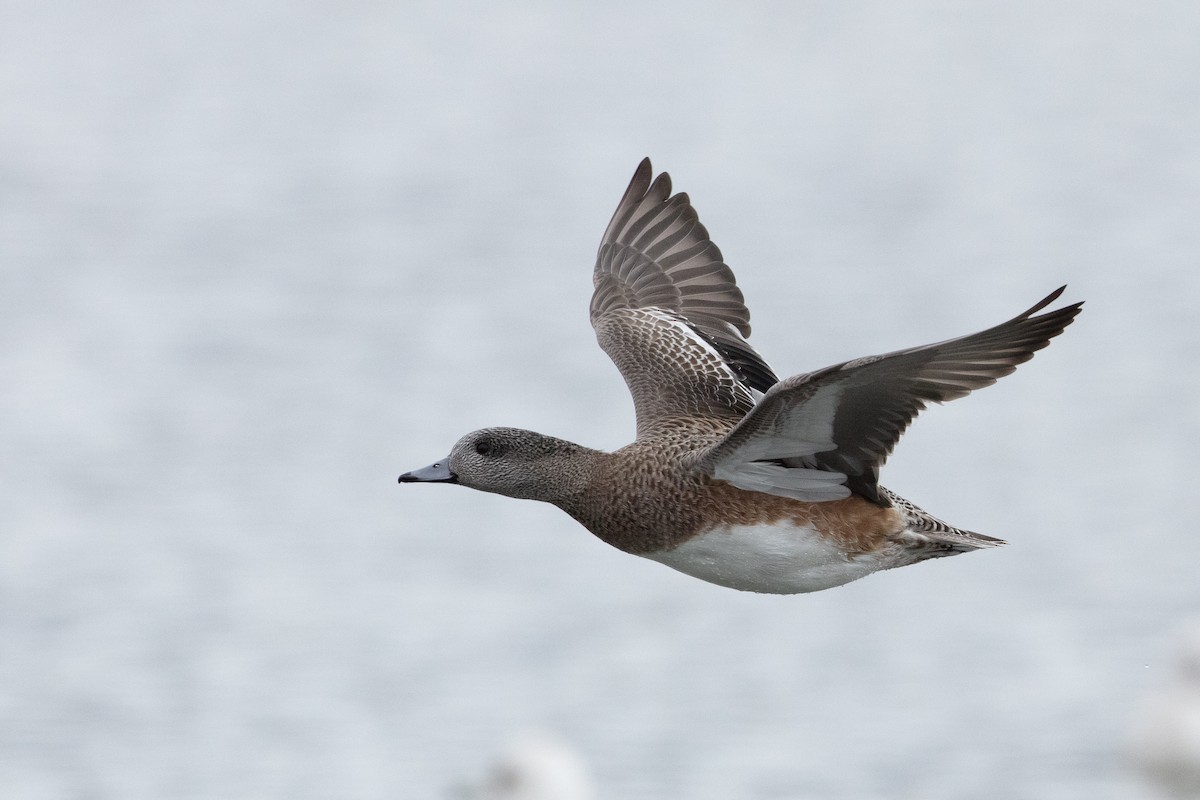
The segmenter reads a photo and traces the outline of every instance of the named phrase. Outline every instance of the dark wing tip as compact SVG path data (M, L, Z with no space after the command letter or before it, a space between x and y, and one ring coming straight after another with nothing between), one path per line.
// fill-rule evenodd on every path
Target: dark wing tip
M1026 311L1025 317L1045 307L1061 296L1067 287L1067 285L1065 284L1052 292L1027 312Z
M636 198L640 198L645 195L650 184L653 173L650 157L645 157L639 163L618 206L618 211L628 203Z
M1060 297L1068 286L1064 284L1026 311L1014 318L1011 322L1027 319L1039 311L1045 308ZM1079 313L1084 301L1080 301L1050 313L1058 314L1068 310L1073 310L1072 317Z
M1039 328L1045 339L1034 346L1033 350L1041 349L1048 345L1050 340L1062 333L1074 320L1081 312L1085 301L1079 301L1034 317L1033 314L1044 308L1060 296L1067 286L1062 286L1015 321L1028 321Z
M721 328L727 323L743 340L750 335L749 314L733 274L699 217L686 191L672 194L672 181L668 172L654 174L649 157L641 160L602 237L593 276L594 292L591 307L592 319L614 308L659 305L665 292L674 296L664 308L679 313L697 328Z

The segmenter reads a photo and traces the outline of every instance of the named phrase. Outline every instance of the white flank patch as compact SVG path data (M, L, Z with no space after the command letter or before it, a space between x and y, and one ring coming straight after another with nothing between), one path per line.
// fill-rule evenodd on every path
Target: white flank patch
M695 537L670 550L649 554L645 556L694 577L722 586L749 591L783 594L813 592L844 584L870 574L883 566L880 557L873 555L852 558L833 542L820 535L810 526L798 526L784 523L776 525L721 527Z

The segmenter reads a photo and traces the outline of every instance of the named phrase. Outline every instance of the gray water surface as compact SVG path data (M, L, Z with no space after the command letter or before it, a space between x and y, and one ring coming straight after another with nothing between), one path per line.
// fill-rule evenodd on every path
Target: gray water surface
M1173 629L1200 610L1195 502L1200 382L1200 14L1192 3L609 3L591 9L548 3L4 3L0 36L0 796L7 798L443 798L503 740L526 725L558 730L593 768L603 799L1123 800L1148 796L1124 756L1141 701L1165 676ZM647 154L688 192L747 294L757 348L783 374L971 332L1013 316L1062 283L1088 307L1062 339L996 387L921 416L885 469L886 484L955 524L1010 539L1011 547L906 568L813 596L763 597L719 589L608 548L554 508L440 486L396 486L395 475L443 456L459 434L491 423L526 427L611 449L633 437L633 412L619 375L595 345L585 317L595 245L638 159Z

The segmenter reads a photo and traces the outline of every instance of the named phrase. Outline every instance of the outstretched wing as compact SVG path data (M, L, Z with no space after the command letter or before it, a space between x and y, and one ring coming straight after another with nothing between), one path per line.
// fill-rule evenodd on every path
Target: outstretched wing
M664 172L653 180L650 160L641 161L605 232L597 255L590 315L600 345L620 370L634 398L639 437L664 420L681 415L742 416L754 406L754 392L764 392L779 379L746 340L750 333L749 314L735 279L684 193L672 195L670 177Z
M878 488L878 470L912 420L930 401L939 403L959 398L1008 374L1065 329L1081 309L1081 302L1034 317L1062 294L1063 286L1021 315L985 331L939 343L851 361L788 379L774 386L724 440L701 455L698 466L710 474L742 488L812 501L836 499L855 493L884 506L891 504Z

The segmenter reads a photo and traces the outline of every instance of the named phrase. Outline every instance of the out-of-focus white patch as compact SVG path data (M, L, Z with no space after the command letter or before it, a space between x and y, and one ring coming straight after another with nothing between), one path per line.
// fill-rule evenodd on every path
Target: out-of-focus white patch
M1171 798L1200 798L1200 620L1188 626L1181 638L1179 651L1171 678L1147 702L1135 734L1132 753L1142 772Z
M596 794L593 782L583 761L573 748L559 737L544 731L526 731L515 736L495 758L482 781L475 785L463 787L459 795L466 800L593 800Z

